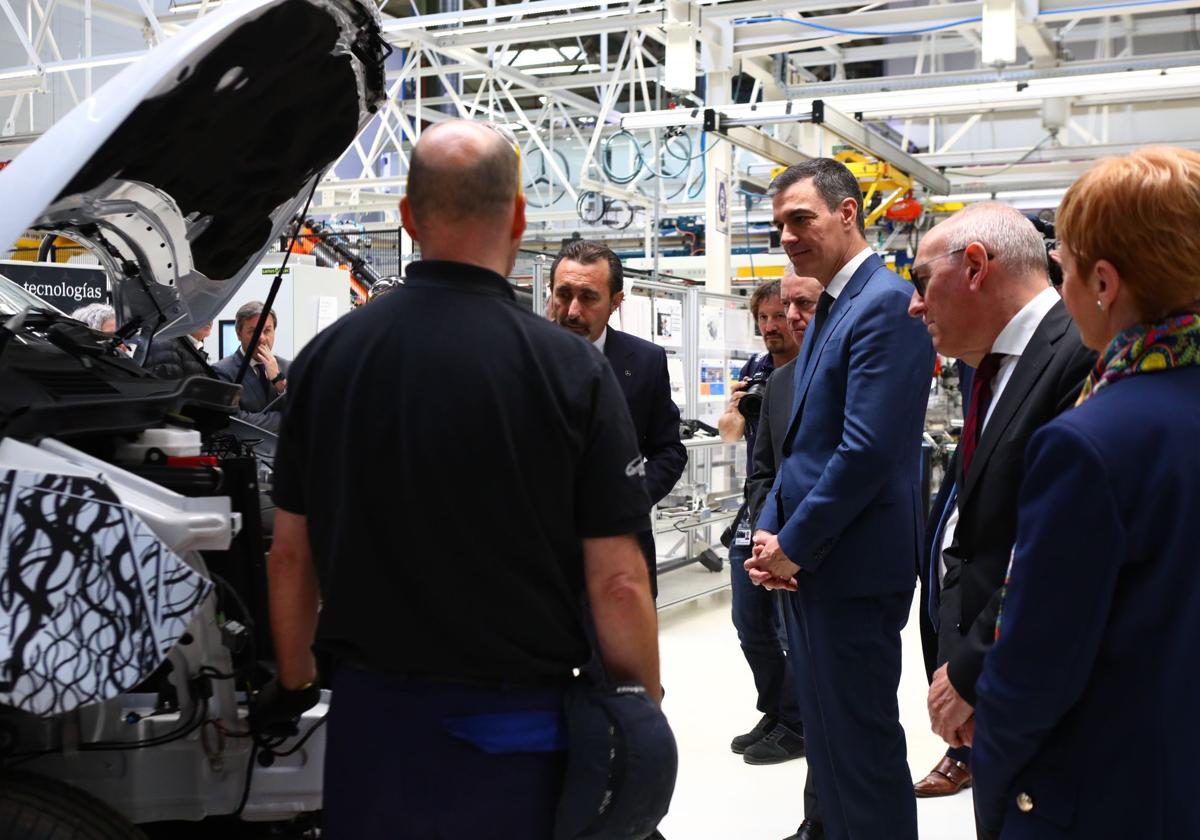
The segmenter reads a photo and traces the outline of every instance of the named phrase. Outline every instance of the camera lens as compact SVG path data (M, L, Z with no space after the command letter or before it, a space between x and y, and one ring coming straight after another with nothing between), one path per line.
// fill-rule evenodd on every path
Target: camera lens
M759 418L766 388L765 383L755 383L750 386L738 404L739 411L748 422L756 422Z

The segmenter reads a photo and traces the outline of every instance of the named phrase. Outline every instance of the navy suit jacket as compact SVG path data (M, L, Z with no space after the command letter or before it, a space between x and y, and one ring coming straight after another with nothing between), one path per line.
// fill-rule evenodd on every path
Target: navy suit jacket
M1200 507L1200 367L1136 375L1114 383L1038 431L1030 440L1018 512L1017 541L996 640L979 679L972 767L977 812L984 826L995 832L1003 821L1003 838L1134 837L1144 840L1200 837L1200 800L1195 763L1200 752L1200 668L1196 667L1200 631L1200 552L1195 525Z
M935 355L924 324L906 314L913 287L890 271L874 253L857 270L832 306L816 342L811 324L797 361L793 418L783 448L784 457L757 526L777 536L785 554L802 568L796 580L813 597L864 597L913 590L919 566L923 519L920 473L921 439Z
M680 417L678 408L672 399L665 351L653 343L609 327L604 350L624 394L635 429L639 448L645 460L645 485L652 504L656 504L669 493L681 476L687 461L687 452L680 439Z

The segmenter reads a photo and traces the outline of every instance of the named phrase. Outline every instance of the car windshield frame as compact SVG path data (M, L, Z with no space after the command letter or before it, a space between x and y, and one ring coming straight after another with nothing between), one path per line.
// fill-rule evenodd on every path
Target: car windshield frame
M19 284L0 273L0 313L7 317L18 314L28 308L34 308L46 310L58 314L65 314L52 305L33 294Z

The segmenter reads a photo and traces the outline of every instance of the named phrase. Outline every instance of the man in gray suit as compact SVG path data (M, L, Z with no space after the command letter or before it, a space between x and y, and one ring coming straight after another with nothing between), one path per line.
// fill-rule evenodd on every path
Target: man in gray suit
M768 493L774 483L778 465L782 459L782 447L791 420L796 360L794 359L774 371L767 383L746 491L747 517L752 533ZM788 265L781 283L781 297L789 327L798 347L802 346L804 334L815 313L817 302L824 288L816 278L797 276L792 266ZM797 833L787 840L819 840L824 836L819 807L810 772L804 789L804 820ZM780 596L773 591L763 590L758 593L763 600L760 608L764 624L773 624ZM733 574L743 573L741 569L732 569ZM784 690L791 690L789 679Z
M239 418L277 432L285 401L279 398L287 391L287 377L290 361L274 355L273 349L277 319L276 313L272 310L263 329L252 360L242 383ZM242 305L236 312L235 330L241 346L235 353L222 359L212 367L219 379L234 382L264 309L263 302L253 301Z

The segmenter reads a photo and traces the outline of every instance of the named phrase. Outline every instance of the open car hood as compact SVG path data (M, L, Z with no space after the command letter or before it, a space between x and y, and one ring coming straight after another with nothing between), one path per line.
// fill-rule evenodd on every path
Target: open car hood
M136 335L181 336L214 318L304 203L327 167L351 144L384 98L384 59L390 49L382 39L376 7L358 0L239 0L207 15L132 64L56 124L0 173L0 245L9 246L27 230L64 234L90 247L109 272L119 326L136 325Z

